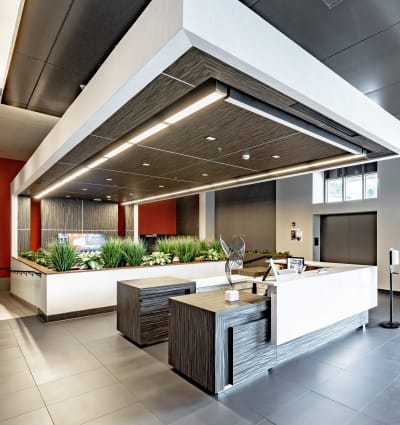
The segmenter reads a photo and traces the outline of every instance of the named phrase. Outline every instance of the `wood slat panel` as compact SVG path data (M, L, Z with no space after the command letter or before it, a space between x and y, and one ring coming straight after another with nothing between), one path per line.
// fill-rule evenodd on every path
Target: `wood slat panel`
M30 249L30 230L18 230L18 251L29 249Z
M43 199L41 202L41 221L42 229L82 229L82 203L80 200L72 199L53 199Z
M18 196L18 229L30 229L30 197L24 196Z
M84 231L105 231L103 230L118 231L118 205L113 203L96 203L89 201L83 201L83 227Z

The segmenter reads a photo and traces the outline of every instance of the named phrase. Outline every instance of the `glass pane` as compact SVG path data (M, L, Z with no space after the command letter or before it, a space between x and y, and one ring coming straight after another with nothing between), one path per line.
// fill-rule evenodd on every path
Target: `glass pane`
M377 198L378 183L378 179L377 174L369 174L364 176L365 180L365 199L376 198Z
M356 176L352 177L346 177L345 180L345 199L346 201L363 199L362 198L363 193L362 190L362 176Z
M339 179L332 179L326 180L326 202L330 203L331 202L341 202L343 201L342 190L342 180L341 178Z

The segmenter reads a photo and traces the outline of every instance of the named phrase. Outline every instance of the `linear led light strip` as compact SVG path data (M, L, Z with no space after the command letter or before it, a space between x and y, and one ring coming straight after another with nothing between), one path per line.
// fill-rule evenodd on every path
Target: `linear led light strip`
M170 126L184 119L211 104L221 99L227 97L225 93L218 91L214 91L174 114L165 119L161 122L140 133L121 144L112 150L107 152L101 157L89 162L84 166L60 181L52 185L34 197L38 199L59 188L92 169L97 167L105 162L146 139L160 132Z
M226 188L243 184L260 182L267 179L278 177L282 175L288 176L307 171L311 171L314 169L359 159L367 157L365 154L359 154L357 155L343 155L339 157L302 164L295 166L286 167L263 173L253 174L253 175L236 178L231 179L215 183L199 186L192 188L154 196L126 202L122 203L123 206L134 204L138 204L182 196L220 188Z

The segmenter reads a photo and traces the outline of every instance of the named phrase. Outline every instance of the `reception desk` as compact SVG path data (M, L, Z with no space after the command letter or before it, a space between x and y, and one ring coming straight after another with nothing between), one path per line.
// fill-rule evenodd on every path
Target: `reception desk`
M215 291L170 298L169 344L169 363L176 369L212 393L217 393L238 383L252 378L281 363L317 347L368 323L368 310L377 305L377 268L373 266L364 266L322 263L311 263L319 269L299 274L290 274L279 276L277 280L264 282L268 284L268 296L240 292L240 302L231 303L224 301L224 291Z

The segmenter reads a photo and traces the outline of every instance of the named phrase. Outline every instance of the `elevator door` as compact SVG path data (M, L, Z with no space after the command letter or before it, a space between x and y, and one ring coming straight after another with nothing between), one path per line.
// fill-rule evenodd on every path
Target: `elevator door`
M377 230L376 213L361 213L359 214L346 214L321 216L321 261L357 264L362 264L377 265Z

